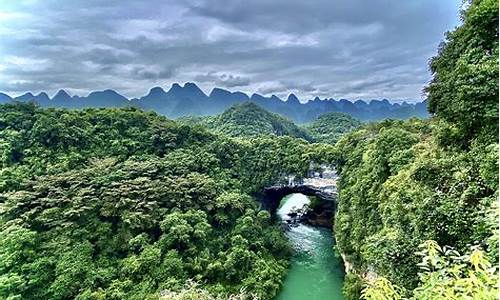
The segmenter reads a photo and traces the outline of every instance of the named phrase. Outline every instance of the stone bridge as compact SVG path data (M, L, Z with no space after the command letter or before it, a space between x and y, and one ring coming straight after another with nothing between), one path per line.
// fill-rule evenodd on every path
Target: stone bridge
M278 184L264 188L260 196L261 208L269 211L274 214L278 208L282 199L289 194L300 193L309 196L314 196L319 200L319 204L312 210L308 214L307 218L311 224L329 227L332 225L332 218L336 210L337 198L337 175L335 170L327 169L320 172L311 173L311 177L306 178L298 181L291 178L288 179L288 184Z

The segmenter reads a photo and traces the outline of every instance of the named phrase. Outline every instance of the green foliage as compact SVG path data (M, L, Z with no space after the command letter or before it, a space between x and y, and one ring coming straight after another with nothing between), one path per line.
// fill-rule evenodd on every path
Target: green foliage
M199 287L199 285L189 280L180 291L175 291L165 290L161 292L162 296L158 299L163 300L258 300L259 298L254 295L250 295L244 291L240 291L240 292L236 294L226 295L215 295L211 294L206 290Z
M315 142L334 144L339 140L342 135L346 133L354 130L361 126L362 123L358 120L346 114L335 112L321 115L314 121L312 123L305 126L306 130L308 130Z
M339 249L353 265L355 273L347 275L344 290L347 299L355 299L360 290L359 274L383 276L362 294L368 299L401 299L409 293L416 299L490 299L498 291L492 280L488 259L494 264L498 263L498 68L498 0L480 0L471 2L463 15L465 23L449 34L430 64L434 77L428 88L429 108L437 117L429 121L384 121L378 124L369 124L342 137L331 153L340 173L338 209L334 227ZM471 245L480 245L486 249L486 253L475 250L471 255L475 261L458 261L458 257L438 270L434 268L418 275L419 255L414 252L420 243L431 239L442 245L453 245L459 252L467 252ZM436 259L436 253L426 252L427 261ZM466 294L475 290L476 294Z
M492 263L498 264L498 228L497 224L498 166L498 0L479 0L470 2L463 16L463 24L448 35L431 64L434 77L428 88L429 110L437 116L431 121L410 120L406 122L387 121L366 126L344 137L336 144L337 162L341 175L339 183L339 203L335 229L339 248L360 274L370 271L388 279L378 281L373 288L366 290L365 299L398 299L404 296L399 289L411 291L417 299L438 299L441 295L431 287L451 293L445 299L463 299L454 298L464 286L467 276L488 276L473 263L472 274L464 267L444 267L417 277L419 256L413 250L426 240L434 240L441 245L452 245L456 251L466 253L471 245L481 245ZM491 286L480 279L479 283L468 282L468 288L482 290L477 284L485 286L484 294L473 295L479 299L489 299ZM434 260L436 253L425 253ZM480 252L473 252L472 257L478 257Z
M352 272L345 275L344 280L344 284L343 282L342 292L346 300L358 300L361 298L361 294L363 289L365 285L364 281L360 276Z
M363 289L361 299L372 300L399 300L403 299L402 294L405 292L400 287L393 285L390 281L383 277L381 277L369 284L369 286Z
M418 286L414 290L410 292L411 296L409 299L421 300L430 299L436 300L461 299L493 300L498 298L499 289L498 284L498 270L497 266L492 266L489 261L485 258L485 252L475 247L469 255L462 256L455 250L445 247L441 248L435 241L427 241L419 247L423 250L417 253L422 256L422 260L419 264L421 271L419 274L420 281ZM362 293L363 299L373 300L402 299L407 292L394 284L382 277L370 283L364 288Z
M335 225L335 232L339 248L361 273L373 268L377 274L386 277L397 285L410 289L416 286L418 281L416 265L419 259L414 250L425 240L432 239L441 244L452 245L462 252L466 251L469 244L482 243L491 237L497 229L492 228L489 213L495 205L498 188L498 170L497 145L473 145L472 151L450 150L440 147L432 133L441 126L439 122L411 120L407 122L399 121L388 121L368 126L346 136L336 145L338 154L337 161L341 176L339 182L339 202ZM490 251L498 251L496 246Z
M227 135L233 137L252 137L265 135L288 136L310 140L311 138L307 132L296 125L291 121L280 115L271 113L251 102L245 102L245 103L234 105L219 115L212 117L189 117L181 118L180 121L185 124L196 125L196 124L204 126L215 132Z
M93 109L74 111L36 108L33 104L0 105L0 161L1 165L0 178L0 299L157 299L161 290L180 292L185 282L191 279L201 283L200 288L215 297L239 293L242 288L259 299L271 299L278 291L287 268L291 250L279 227L273 224L269 213L261 211L251 195L291 174L301 177L307 173L310 159L321 159L313 147L303 140L290 137L260 137L238 140L212 134L202 128L179 124L154 114L131 108L121 109Z
M462 13L463 24L447 34L446 39L441 45L437 56L432 59L430 66L434 76L426 90L428 94L428 105L430 112L451 123L456 127L456 142L461 142L464 146L468 145L471 139L478 137L485 140L485 143L498 141L498 64L499 51L498 36L498 0L471 0L468 9Z

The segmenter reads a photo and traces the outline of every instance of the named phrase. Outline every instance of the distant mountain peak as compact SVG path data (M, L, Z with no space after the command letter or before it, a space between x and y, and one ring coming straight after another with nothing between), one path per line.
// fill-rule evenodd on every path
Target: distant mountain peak
M215 97L223 95L225 96L229 95L233 95L232 94L230 91L220 88L217 87L213 88L209 95L209 97Z
M207 95L195 84L191 82L184 83L184 87L181 87L178 83L174 83L171 87L167 93L170 96L177 96L185 98L194 98L198 97L203 98L207 98Z
M8 95L4 93L1 93L0 91L0 103L2 103L7 102L13 100L11 99L13 98Z
M106 97L117 98L121 98L126 99L126 97L125 97L117 92L117 91L110 89L105 89L107 90L99 91L95 91L89 94L88 97Z
M55 94L51 100L54 101L64 103L68 101L71 101L72 99L71 97L65 90L61 89Z
M151 87L150 92L164 92L164 89L163 88L159 86L156 86L152 88Z
M259 94L255 93L253 93L250 98L253 101L257 101L264 100L267 99L263 96Z
M110 89L105 89L107 90L99 91L94 91L89 94L89 96L94 95L117 95L119 94L115 91Z
M148 94L149 95L164 95L166 93L163 88L162 88L158 86L151 88Z
M20 101L30 101L34 100L35 96L30 92L28 92L26 93L14 98L15 100Z
M161 87L152 87L147 94L137 99L132 100L133 104L143 109L154 110L159 113L173 118L188 115L212 115L221 112L235 104L251 101L272 112L284 115L300 123L310 121L321 113L334 112L341 112L349 114L363 120L380 120L386 118L404 119L413 116L424 118L428 116L426 101L418 103L395 103L386 99L360 100L352 101L345 99L321 98L315 95L314 99L310 98L307 102L302 103L293 92L281 99L275 95L264 96L258 93L248 94L243 92L227 90L223 88L214 87L208 97L194 82L186 82L181 84L173 82L168 92ZM34 96L29 92L15 98L5 94L0 93L0 103L5 103L11 101L35 101L42 107L60 107L73 108L96 107L120 107L129 106L131 101L114 90L108 89L101 91L93 91L86 96L81 97L77 95L71 96L62 88L51 98L47 99L47 93L41 92Z
M271 95L270 99L273 100L277 100L282 101L280 98L273 94L274 95Z
M186 82L184 85L184 90L190 94L192 94L198 96L202 96L207 97L205 93L194 83L190 82Z
M42 102L51 100L50 99L46 92L40 92L39 94L35 96L35 98L37 101L38 102Z
M60 89L55 95L54 97L66 97L70 98L70 96L64 89Z
M167 93L174 93L182 90L183 88L177 83L173 83Z
M199 90L199 88L195 83L191 82L187 82L184 84L184 88L187 89L195 89Z
M294 93L292 93L288 96L287 101L288 102L296 102L300 103L299 99L297 97Z
M173 83L171 86L171 88L182 88L180 84L178 83Z

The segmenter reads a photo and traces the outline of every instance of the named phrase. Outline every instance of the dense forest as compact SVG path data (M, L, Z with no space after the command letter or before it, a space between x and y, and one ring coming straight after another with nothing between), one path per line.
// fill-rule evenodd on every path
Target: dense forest
M335 144L339 140L341 136L360 127L362 123L358 120L354 118L347 114L335 112L321 115L315 120L311 123L304 125L305 128L311 136L312 140L319 143Z
M375 123L363 123L347 115L334 113L309 118L312 122L300 127L284 117L267 111L253 103L240 103L215 116L189 117L174 121L158 114L131 107L117 108L91 108L76 110L45 108L28 102L0 104L0 299L240 299L273 299L279 291L288 268L292 250L279 224L268 211L260 210L258 197L263 188L282 181L289 175L305 177L313 163L334 164L338 173L338 204L333 223L336 245L334 251L343 257L347 271L343 291L346 299L496 299L498 294L498 96L498 0L477 0L467 4L462 14L463 24L448 34L430 63L433 79L425 89L431 119L386 120Z
M147 113L134 109L90 109L79 111L38 108L32 104L7 104L0 107L1 148L0 199L0 223L2 238L0 242L0 299L157 299L159 291L180 289L190 280L202 283L202 288L216 295L239 292L241 287L263 299L271 299L277 292L286 269L290 249L279 228L271 223L269 212L261 211L251 195L265 186L276 182L285 174L305 175L310 161L323 156L305 140L288 137L261 138L238 140L215 135L201 128L177 124L153 113Z
M404 297L414 299L497 299L498 293L498 139L498 1L494 0L473 1L462 16L464 24L449 33L430 64L433 79L427 88L430 112L435 116L432 120L387 121L366 126L343 137L337 144L337 166L341 173L339 207L335 222L335 233L340 251L353 266L354 271L347 275L344 289L348 299L359 299L361 293L365 299L400 299Z
M234 105L219 115L202 117L182 117L178 121L185 124L198 125L205 127L214 132L233 137L247 137L268 135L275 136L289 136L311 140L309 133L296 125L291 121L286 118L279 115L268 112L254 103L250 102L244 102L246 103Z
M186 117L182 117L176 120L182 124L191 125L198 125L208 129L213 133L236 137L278 136L287 136L301 138L310 142L330 144L335 144L343 134L352 131L361 126L362 122L344 113L328 113L320 116L312 122L301 126L296 125L290 120L277 114L269 112L252 102L244 102L246 103L234 105L219 115L213 116L198 117L194 116Z

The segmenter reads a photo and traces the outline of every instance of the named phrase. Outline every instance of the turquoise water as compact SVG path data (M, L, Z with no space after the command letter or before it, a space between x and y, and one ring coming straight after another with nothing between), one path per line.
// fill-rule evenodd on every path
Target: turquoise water
M292 227L286 233L295 250L295 254L292 259L291 266L283 284L282 290L276 299L281 300L331 300L344 299L341 292L344 274L341 260L335 257L333 251L334 242L331 231L325 228L314 227L302 224L297 225L299 226ZM283 199L281 207L277 211L278 216L283 219L288 219L287 214L293 207L300 208L305 204L309 203L309 199L304 194L292 194Z

